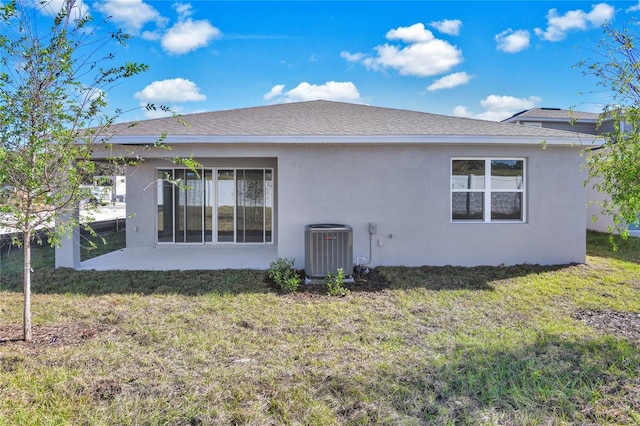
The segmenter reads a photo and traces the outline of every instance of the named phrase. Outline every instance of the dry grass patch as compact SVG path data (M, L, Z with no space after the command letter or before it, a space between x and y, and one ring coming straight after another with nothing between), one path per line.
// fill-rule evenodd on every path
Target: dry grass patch
M20 282L4 282L0 297L0 424L390 424L634 424L640 422L640 342L632 327L640 311L637 259L623 247L614 253L598 242L590 241L591 255L587 264L556 267L523 266L508 268L380 268L375 271L386 284L368 288L363 282L346 297L334 298L315 288L300 294L281 294L265 281L265 271L200 271L154 273L55 271L44 267L35 272L33 305L36 341L28 344L17 340L20 336L21 306Z

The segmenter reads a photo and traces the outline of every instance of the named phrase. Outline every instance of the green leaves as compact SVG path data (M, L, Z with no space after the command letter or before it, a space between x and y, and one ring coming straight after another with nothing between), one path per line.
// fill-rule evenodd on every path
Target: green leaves
M100 74L99 82L109 84L121 79L131 77L141 73L145 72L149 69L148 65L137 63L131 62L121 66L105 69L100 69Z
M118 108L115 118L105 112L107 106L106 93L118 82L147 71L148 65L135 62L113 65L115 54L106 50L126 44L131 36L122 31L100 34L97 27L88 28L93 18L76 10L76 0L65 0L61 2L0 0L0 20L3 25L0 37L0 213L0 224L21 231L24 237L25 265L24 270L25 292L25 341L30 339L29 299L30 291L30 238L36 228L43 227L50 243L55 244L79 225L75 210L87 195L81 188L84 179L94 177L95 165L91 160L92 151L97 146L107 147L112 125L123 110ZM116 150L109 159L114 164L135 164L140 158L137 147L133 153ZM37 8L59 6L60 10L50 22L50 27L44 29ZM177 161L191 169L199 164L192 157ZM156 143L139 149L164 148L164 134ZM166 107L147 106L147 109L159 109L170 112ZM3 31L7 24L10 31Z
M193 154L192 154L188 157L173 157L172 162L176 165L183 166L193 171L197 172L197 168L199 168L203 166L196 160L195 159ZM170 149L170 146L165 148Z
M16 15L16 0L12 0L5 4L0 3L0 19L8 23L9 20Z
M635 44L636 36L635 32L626 26L621 29L614 28L610 23L602 27L605 36L598 46L597 59L583 61L578 65L584 69L584 74L589 74L598 78L598 85L611 93L613 101L605 107L599 124L604 132L600 134L605 140L601 149L585 151L590 184L597 190L607 196L601 204L603 214L612 218L615 225L611 231L615 230L627 236L627 224L637 224L640 210L640 114L640 52Z
M637 224L640 211L640 130L638 123L640 111L636 108L628 108L623 111L612 112L612 117L616 123L612 131L604 134L606 141L602 149L588 152L587 163L594 188L609 196L602 203L603 212L611 216L619 231L626 235L627 224Z
M284 291L291 293L295 293L302 281L294 267L294 261L286 258L279 258L271 262L267 274L270 280L277 285Z
M87 30L86 26L92 20L89 15L75 15L75 1L66 1L51 22L50 28L43 31L40 23L36 25L34 12L28 10L27 4L13 0L0 6L0 19L14 27L28 30L3 32L0 38L0 56L2 63L0 74L0 185L12 188L2 199L3 211L13 211L9 220L20 229L26 230L43 223L53 223L82 200L83 195L79 189L83 177L92 175L96 166L89 161L96 132L86 132L87 127L102 123L99 131L106 133L114 118L108 117L104 111L107 106L106 93L113 83L146 71L147 65L129 61L122 65L105 67L99 66L115 59L114 52L104 52L110 45L119 45L131 37L121 31L101 35Z
M328 290L327 294L330 296L347 296L350 292L345 286L344 288L345 273L343 269L339 268L336 273L329 273L323 282L327 285Z

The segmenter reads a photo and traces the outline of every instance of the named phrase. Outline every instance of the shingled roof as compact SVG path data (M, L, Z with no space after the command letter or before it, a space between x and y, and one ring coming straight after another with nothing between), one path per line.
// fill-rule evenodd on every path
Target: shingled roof
M581 111L577 111L555 108L533 108L528 110L522 111L503 121L506 122L511 122L521 118L525 118L529 120L533 120L537 119L541 120L564 121L576 120L585 121L591 121L595 122L599 119L600 115L599 113L594 113Z
M115 143L133 143L165 133L169 136L166 142L221 142L227 139L231 142L242 141L264 142L277 140L286 141L296 137L309 140L336 138L416 137L425 139L459 137L498 137L546 139L585 140L592 137L559 130L527 127L512 124L448 116L412 111L322 100L310 101L191 114L180 117L188 126L173 117L145 120L132 126L130 122L113 126Z

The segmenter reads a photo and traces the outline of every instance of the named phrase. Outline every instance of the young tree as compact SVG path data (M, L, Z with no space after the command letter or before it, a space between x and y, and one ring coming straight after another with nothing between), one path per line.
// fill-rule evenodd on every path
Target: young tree
M602 133L605 141L601 149L587 151L586 157L589 173L589 182L600 192L607 196L602 205L602 213L612 217L616 228L624 237L628 235L627 224L637 224L640 211L640 51L636 45L637 36L629 27L618 29L606 23L603 27L604 37L596 49L597 59L582 62L578 65L584 69L584 73L598 77L598 84L613 96L612 100L603 110L601 125L611 122L611 129Z
M49 244L54 245L74 227L79 226L77 215L73 214L80 201L87 196L80 187L83 176L93 175L95 165L90 160L92 145L97 134L104 134L115 118L106 115L106 93L117 81L146 71L147 65L134 63L112 66L115 54L104 51L114 44L125 45L130 36L120 31L98 34L89 15L84 13L72 0L65 0L43 32L41 28L43 13L60 2L11 0L0 3L0 228L12 228L23 236L14 242L24 245L24 340L31 341L31 276L30 247L35 238L36 229L42 228Z

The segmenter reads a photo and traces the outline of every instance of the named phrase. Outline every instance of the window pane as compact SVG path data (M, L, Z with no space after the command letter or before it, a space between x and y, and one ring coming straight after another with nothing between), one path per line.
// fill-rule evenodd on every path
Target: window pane
M522 193L518 192L499 192L491 194L491 220L522 220Z
M157 175L157 216L158 238L158 242L173 242L173 210L174 206L173 199L173 185L169 182L166 181L167 177L172 178L172 170L158 170Z
M452 195L452 216L454 220L483 220L484 200L484 192L454 192Z
M491 184L492 190L518 190L523 189L523 160L491 160Z
M217 216L218 242L234 242L234 218L235 194L235 178L233 170L219 170L217 178L217 201Z
M485 160L453 160L452 165L452 189L485 189Z

